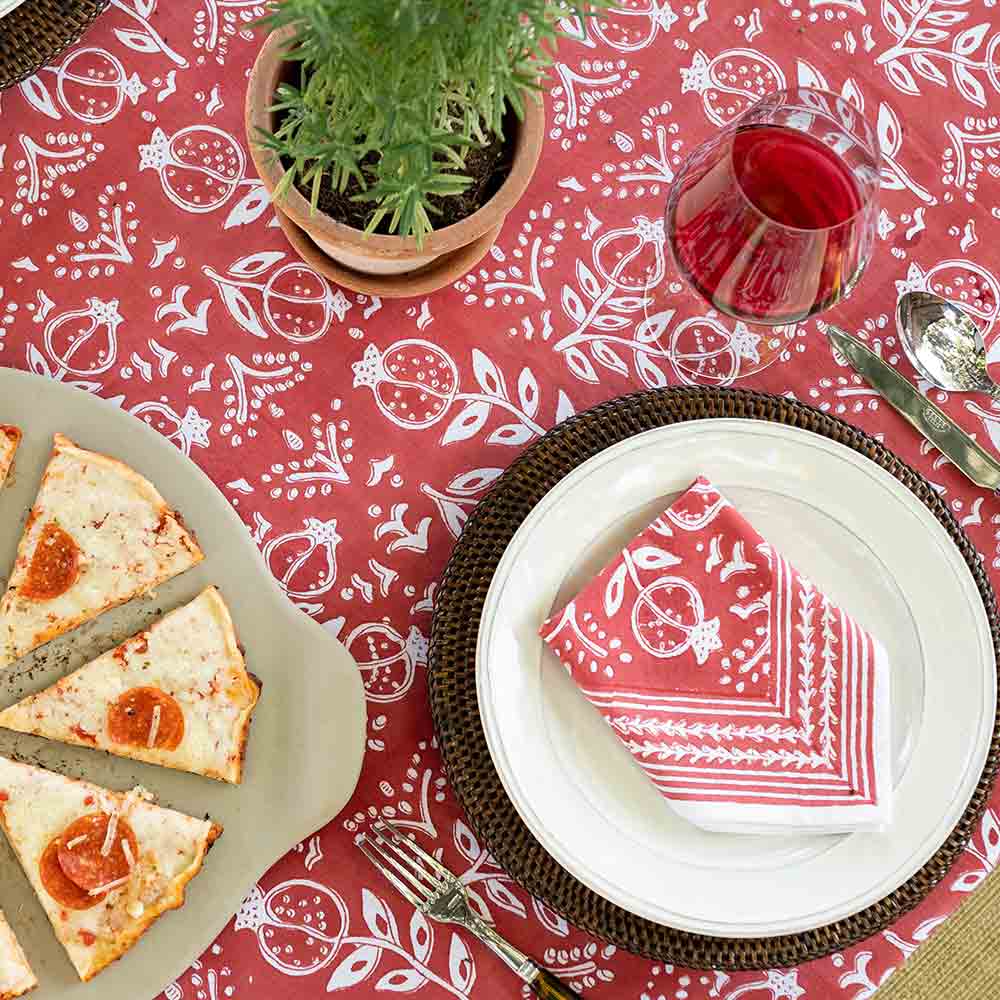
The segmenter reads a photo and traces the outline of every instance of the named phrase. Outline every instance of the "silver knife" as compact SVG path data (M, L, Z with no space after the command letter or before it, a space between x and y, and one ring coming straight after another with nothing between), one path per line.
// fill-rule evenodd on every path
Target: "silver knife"
M927 399L905 378L860 340L837 327L828 324L826 331L827 336L834 348L844 356L857 373L863 377L910 423L948 458L976 485L994 490L1000 490L1000 462L976 442L946 413Z

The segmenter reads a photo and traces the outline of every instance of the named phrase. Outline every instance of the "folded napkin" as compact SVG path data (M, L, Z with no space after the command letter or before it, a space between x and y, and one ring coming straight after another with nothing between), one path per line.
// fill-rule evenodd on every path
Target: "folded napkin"
M629 545L559 613L544 622L540 634L671 806L696 825L710 830L753 833L802 832L821 833L884 829L891 817L891 750L889 726L889 663L883 647L776 552L703 476Z

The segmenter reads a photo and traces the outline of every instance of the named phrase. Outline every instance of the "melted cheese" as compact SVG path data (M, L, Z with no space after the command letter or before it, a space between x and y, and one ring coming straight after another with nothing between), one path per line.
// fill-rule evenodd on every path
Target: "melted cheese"
M259 692L246 671L227 607L218 591L212 586L188 604L167 615L149 629L60 680L56 684L0 713L0 726L74 744L93 747L123 756L236 783L241 780L243 748L251 714ZM150 685L175 698L184 716L184 738L175 750L154 747L155 733L147 745L121 744L111 738L107 721L109 709L125 691Z
M154 805L141 793L115 793L86 782L72 780L46 770L0 758L0 822L68 955L81 978L86 981L125 952L164 911L182 905L185 885L199 872L206 851L220 831L214 824ZM140 852L127 885L111 890L105 899L87 911L61 907L47 892L39 875L39 863L46 846L78 817L95 811L122 812L135 834Z
M0 910L0 1000L12 1000L31 990L36 984L36 980L12 931Z
M12 465L15 454L21 438L21 430L13 425L0 425L0 487L2 487ZM0 1000L2 1000L2 994L0 994Z
M79 448L62 435L56 435L54 450L22 538L6 592L0 602L0 668L37 647L197 564L203 557L198 545L150 482L117 460ZM79 550L79 573L67 590L46 600L23 595L35 549L47 526L54 523L72 538Z

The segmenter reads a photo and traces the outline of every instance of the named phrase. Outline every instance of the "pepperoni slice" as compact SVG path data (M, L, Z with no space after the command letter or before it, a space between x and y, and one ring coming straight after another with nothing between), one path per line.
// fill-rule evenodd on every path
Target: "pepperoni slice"
M60 905L72 910L87 910L98 904L104 898L104 894L93 896L69 879L60 865L58 855L63 841L61 835L52 840L42 854L39 864L39 872L43 886L52 898Z
M180 706L173 697L156 687L146 686L130 689L121 695L116 702L109 707L107 725L109 737L116 743L145 748L153 747L165 750L175 750L183 740L185 729L184 715Z
M31 559L26 578L20 589L20 594L28 598L38 600L51 600L63 594L73 585L79 574L80 550L74 539L56 521L49 521L43 528Z
M122 818L118 818L112 844L107 855L101 854L111 818L107 813L99 812L82 816L63 831L57 853L58 863L66 877L78 887L86 891L106 885L128 875L131 868L121 841L127 840L133 861L138 858L138 847L136 837L129 824Z

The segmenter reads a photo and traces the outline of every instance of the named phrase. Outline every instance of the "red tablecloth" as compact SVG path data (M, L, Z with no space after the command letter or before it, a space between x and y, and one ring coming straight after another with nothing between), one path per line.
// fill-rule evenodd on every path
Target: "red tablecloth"
M874 431L938 485L993 569L1000 568L1000 506L954 471L847 369L837 365L812 321L791 332L770 365L757 372L741 330L684 293L657 343L634 338L640 314L609 278L616 262L642 242L634 267L664 267L660 218L666 190L680 158L762 89L797 81L826 84L858 103L878 126L886 161L877 254L857 294L831 314L913 377L895 339L891 316L898 288L931 286L976 308L991 328L1000 296L989 256L1000 234L1000 122L988 112L1000 104L1000 11L994 0L785 0L753 6L724 0L632 0L561 47L549 102L549 136L536 177L485 262L453 287L420 301L382 302L328 286L299 264L279 230L246 153L241 111L247 72L259 44L246 25L262 10L250 0L113 0L108 12L63 60L3 95L0 140L0 362L84 386L150 421L205 469L241 514L291 597L340 636L366 670L370 696L368 754L359 790L344 813L288 854L262 879L235 922L167 994L173 1000L319 998L338 990L411 992L418 997L515 996L518 985L477 943L439 927L432 945L409 909L356 854L351 839L370 816L393 815L439 847L501 929L591 996L635 1000L867 998L992 868L1000 855L999 796L962 860L930 899L893 929L846 952L792 971L733 975L683 970L631 957L577 932L510 883L464 824L443 775L426 704L425 661L434 585L469 509L518 451L568 414L643 386L699 380L741 384L793 395ZM446 404L429 417L407 417L392 381L354 385L353 363L415 341L418 359L450 379ZM980 440L1000 439L1000 409L955 399L947 407ZM170 160L179 147L203 151L203 166L176 170Z

